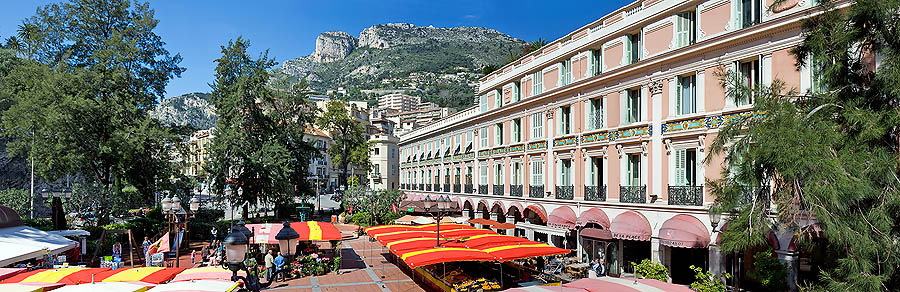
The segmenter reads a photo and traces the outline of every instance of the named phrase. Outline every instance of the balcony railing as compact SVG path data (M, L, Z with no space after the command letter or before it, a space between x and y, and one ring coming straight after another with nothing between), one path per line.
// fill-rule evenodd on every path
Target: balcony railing
M456 193L460 193L461 191L461 185L459 184L454 184L453 187L453 192Z
M510 196L518 197L522 197L523 195L523 185L511 185L510 188Z
M529 188L529 197L534 198L541 198L545 197L544 190L544 186L542 185L530 185Z
M420 182L418 189L420 190L424 190L425 186L424 188L425 184L421 184Z
M703 186L670 186L668 188L668 204L671 205L700 206L703 204Z
M431 190L436 191L440 191L440 185L438 184L432 184Z
M488 185L479 185L478 193L481 194L488 194Z
M645 185L641 186L620 186L620 202L627 203L646 203L646 186Z
M504 186L502 185L494 185L493 188L493 195L498 196L503 196L504 194Z
M465 193L471 194L473 191L473 185L471 184L466 184L465 186L464 184L464 189Z
M761 187L743 187L741 199L741 204L748 205L754 202L759 203L764 201L767 208L770 205L771 201L770 189L769 186L763 186Z
M443 186L442 191L446 192L450 192L451 188L449 183L447 183L443 184Z
M428 184L430 185L426 185L426 189L424 190L428 191L432 191L432 185Z
M556 199L569 200L573 200L574 198L574 186L556 186L556 193L555 195Z
M585 186L584 195L584 199L587 201L606 201L607 195L607 191L606 184L602 186Z

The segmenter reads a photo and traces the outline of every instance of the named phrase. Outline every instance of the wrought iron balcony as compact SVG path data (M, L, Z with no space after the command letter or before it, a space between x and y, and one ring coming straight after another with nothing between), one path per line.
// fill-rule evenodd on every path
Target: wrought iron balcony
M503 196L504 194L504 186L502 185L493 185L493 195L498 196Z
M703 202L703 186L670 186L668 188L668 205L702 206Z
M760 187L743 187L741 199L741 204L748 205L755 202L757 203L764 202L767 208L771 203L770 186L762 186Z
M523 195L523 185L510 185L510 196L518 197L522 197Z
M432 189L432 185L428 184L430 185L426 185L426 189L424 190L428 191L431 191Z
M488 185L479 185L478 193L481 194L488 194Z
M461 191L461 185L459 184L454 184L453 187L453 192L456 193L460 193Z
M465 185L464 186L464 191L469 194L473 193L473 185L471 184L467 184Z
M442 191L446 192L450 192L451 188L449 183L447 183L443 184L443 186Z
M556 199L569 200L573 200L574 198L574 186L556 186L556 193L555 195Z
M440 185L435 183L431 188L431 190L436 191L440 191Z
M587 201L606 201L607 195L607 189L606 184L602 186L584 186L584 199Z
M420 183L418 189L420 190L424 190L424 186L425 184Z
M544 187L543 185L529 185L529 197L534 198L545 198Z
M620 186L620 202L627 203L646 203L647 198L646 193L646 185L640 186Z

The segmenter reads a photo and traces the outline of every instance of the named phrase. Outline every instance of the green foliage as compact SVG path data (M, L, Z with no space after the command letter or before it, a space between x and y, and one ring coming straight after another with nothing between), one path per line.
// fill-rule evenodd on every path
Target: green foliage
M383 224L390 224L399 217L402 212L394 213L393 206L399 205L405 196L400 190L387 190L375 191L369 190L362 186L351 186L343 195L341 201L343 209L347 210L352 206L356 213L352 215L351 220L354 224L361 226L371 226ZM374 216L375 221L372 220Z
M833 262L820 266L820 282L809 288L832 291L887 291L899 286L900 248L900 217L896 216L900 206L900 182L897 178L898 170L900 116L897 112L900 101L900 39L896 25L900 20L900 1L861 0L840 9L831 1L820 1L824 13L811 16L803 21L802 43L792 51L798 60L797 66L812 71L819 86L807 92L799 92L778 81L767 87L750 88L734 85L738 76L733 72L724 72L721 76L729 99L754 94L754 109L762 113L752 118L739 119L726 124L710 147L712 156L723 155L727 166L722 179L707 182L717 199L716 204L725 212L741 214L731 222L738 223L745 236L731 236L726 232L725 241L758 240L765 231L774 227L795 232L802 243L810 237L802 228L809 214L815 214L815 219L824 225L824 238L817 244ZM770 186L771 197L762 191L743 196L745 187ZM776 226L772 226L769 210L765 207L770 200L777 204ZM733 244L739 250L751 245ZM879 59L880 65L875 69L874 59Z
M8 189L4 190L0 190L0 204L8 207L16 211L20 216L24 216L29 214L31 209L31 201L30 203L31 196L28 190L22 189Z
M22 220L24 225L45 231L54 230L53 222L47 218L34 218L34 219L23 216L21 216L21 220Z
M275 91L268 86L271 77L268 71L275 63L265 52L255 59L250 56L248 50L250 42L239 37L221 48L223 56L217 59L216 77L211 98L219 118L215 136L210 147L210 159L204 170L213 182L215 190L221 194L228 183L234 191L228 199L235 205L265 203L275 205L290 204L297 197L312 196L313 188L306 178L309 173L309 160L319 154L315 147L304 139L306 130L315 117L316 109L306 101L307 90L305 82L301 82L284 91ZM290 214L277 213L275 217L283 217Z
M696 280L690 285L693 290L700 292L725 292L726 290L725 284L719 279L716 275L709 271L703 271L702 267L697 267L691 264L690 269L696 272L695 276ZM723 273L722 276L726 279L732 277L727 273Z
M773 254L773 250L770 249L760 252L754 255L754 263L753 270L749 271L748 275L760 281L761 284L770 291L783 291L787 290L787 266L779 261Z
M9 106L4 105L0 126L11 156L34 158L37 173L50 181L66 174L81 173L102 185L108 196L117 197L124 186L135 186L142 201L149 201L159 184L157 179L164 180L174 174L168 145L180 140L148 116L147 111L164 95L167 82L185 70L177 65L182 60L179 55L170 55L160 37L153 32L158 23L149 4L138 4L125 0L72 0L41 7L19 27L17 38L8 41L23 61L0 78L3 99ZM101 221L105 221L110 209L105 199L98 202Z
M660 263L653 262L649 259L644 259L639 263L631 262L635 270L635 274L642 278L649 279L655 279L663 282L667 281L669 276L668 271L666 267Z
M330 134L334 144L328 151L332 164L337 165L341 170L340 185L347 185L348 174L349 166L352 165L359 169L369 170L371 165L369 158L371 144L366 140L364 124L356 119L351 113L350 109L351 105L339 100L332 100L327 103L325 112L315 121L317 126Z

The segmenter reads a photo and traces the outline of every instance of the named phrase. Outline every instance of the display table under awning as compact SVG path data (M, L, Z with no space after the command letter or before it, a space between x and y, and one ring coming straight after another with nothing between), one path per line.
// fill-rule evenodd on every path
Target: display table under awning
M341 233L332 223L328 222L307 221L305 222L293 222L289 224L300 236L299 241L317 241L340 240L342 239ZM274 238L282 228L282 223L263 223L261 224L246 224L247 228L253 231L254 235L251 239L251 243L261 243L276 244L279 242Z

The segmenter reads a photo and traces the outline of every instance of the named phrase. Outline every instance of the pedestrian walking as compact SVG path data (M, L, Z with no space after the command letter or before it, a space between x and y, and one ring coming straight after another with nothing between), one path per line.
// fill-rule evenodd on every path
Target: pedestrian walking
M272 275L273 277L275 271L274 258L272 254L272 250L269 250L265 256L264 258L266 273L266 278L267 282L272 282Z
M149 251L150 247L152 244L148 237L145 236L145 239L142 244L142 249L145 260L145 267L148 267L150 263L149 258L150 258Z
M217 235L217 230L215 226L213 226L211 230L211 235L210 244L213 244L215 242Z
M285 263L285 258L278 252L276 252L277 256L273 261L274 264L276 269L275 274L275 282L277 282L280 274L283 281L286 281L286 276L282 274L284 269Z

